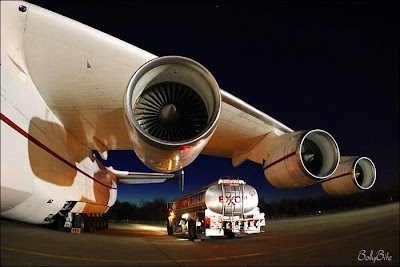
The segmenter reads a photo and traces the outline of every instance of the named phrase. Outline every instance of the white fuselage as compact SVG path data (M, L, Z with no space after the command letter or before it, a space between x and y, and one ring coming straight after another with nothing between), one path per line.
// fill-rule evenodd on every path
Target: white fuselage
M93 155L91 148L84 145L71 135L42 98L30 76L23 45L23 34L27 12L20 12L17 7L19 3L7 4L2 3L1 14L1 216L30 223L41 224L50 222L49 218L58 213L67 202L77 202L72 211L79 213L104 213L116 202L116 179Z

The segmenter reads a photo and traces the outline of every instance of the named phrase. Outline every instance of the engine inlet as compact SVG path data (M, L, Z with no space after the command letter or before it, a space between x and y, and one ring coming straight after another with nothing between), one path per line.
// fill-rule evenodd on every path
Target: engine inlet
M176 56L166 56L151 60L140 67L133 75L127 87L124 99L124 112L126 125L134 151L140 160L146 165L156 171L170 173L182 169L193 161L207 144L217 127L221 111L221 95L219 87L215 79L205 67L192 59Z
M313 177L319 179L324 179L331 175L335 171L338 166L339 160L339 152L338 147L335 141L330 134L324 131L320 130L313 130L306 133L302 139L300 145L300 156L301 162L305 170Z
M166 141L183 141L188 140L202 133L206 127L208 119L207 109L202 99L196 91L185 85L175 82L164 82L153 85L144 91L137 101L134 108L134 115L141 128L149 134L156 138Z

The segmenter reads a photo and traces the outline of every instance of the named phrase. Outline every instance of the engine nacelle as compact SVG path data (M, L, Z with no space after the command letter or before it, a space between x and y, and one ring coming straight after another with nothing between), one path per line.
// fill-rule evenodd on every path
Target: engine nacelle
M277 188L296 188L312 184L328 177L335 171L338 166L340 155L339 149L337 144L333 137L325 131L321 130L313 130L311 131L299 131L285 134L276 138L272 139L270 143L273 147L272 151L268 156L266 161L263 165L265 175L268 181Z
M373 162L369 158L365 157L341 157L339 166L335 172L330 178L325 181L321 183L323 190L327 193L331 195L343 195L355 193L360 192L364 190L370 189L374 184L376 179L376 169Z
M206 68L191 59L175 56L166 56L149 61L137 70L130 80L124 99L124 105L125 119L133 148L139 159L151 169L162 172L172 172L180 169L188 165L197 157L209 140L216 128L221 110L221 98L219 86L214 78Z

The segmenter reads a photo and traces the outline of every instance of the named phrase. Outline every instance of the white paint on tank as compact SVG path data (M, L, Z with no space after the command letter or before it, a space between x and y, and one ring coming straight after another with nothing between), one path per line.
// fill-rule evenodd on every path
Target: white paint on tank
M258 194L255 188L249 185L245 184L233 184L231 185L217 184L208 188L205 194L205 201L207 208L216 213L222 214L224 205L225 205L225 215L229 215L233 213L237 213L242 212L242 194L240 193L243 186L243 212L246 213L252 210L258 206ZM225 187L225 198L223 199L222 187Z

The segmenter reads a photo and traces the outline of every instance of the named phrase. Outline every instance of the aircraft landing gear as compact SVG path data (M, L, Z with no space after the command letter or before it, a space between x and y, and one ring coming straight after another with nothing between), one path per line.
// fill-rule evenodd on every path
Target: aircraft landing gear
M101 216L101 214L82 214L84 227L84 232L92 232L101 230L108 229L108 218L106 217Z
M55 224L56 228L60 231L67 232L74 228L80 228L81 233L88 232L92 232L101 230L108 229L108 218L99 214L85 214L73 213L69 213L65 216L60 214L52 218L55 220Z
M64 228L65 222L65 217L61 216L58 216L57 221L56 219L57 223L57 229L60 231L65 232L69 229L65 227Z
M81 215L81 214L77 214L74 216L73 223L73 227L75 228L79 228L81 229L81 233L85 232L85 223L84 216Z

